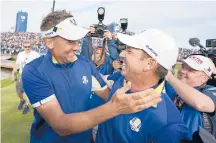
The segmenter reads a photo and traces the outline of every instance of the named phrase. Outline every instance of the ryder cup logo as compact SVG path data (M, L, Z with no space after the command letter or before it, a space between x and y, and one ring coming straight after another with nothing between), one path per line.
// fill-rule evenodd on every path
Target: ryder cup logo
M130 123L131 130L138 132L139 132L139 130L142 124L140 119L136 117L135 116L132 120L131 119L129 123Z
M77 21L76 23L75 19L71 18L73 19L70 19L70 22L74 25L76 26L77 25Z
M83 83L87 85L88 81L87 77L85 76L83 76L82 79Z

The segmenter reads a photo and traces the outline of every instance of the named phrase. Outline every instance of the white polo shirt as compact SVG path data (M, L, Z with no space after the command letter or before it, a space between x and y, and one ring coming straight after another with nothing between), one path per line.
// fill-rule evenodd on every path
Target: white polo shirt
M39 57L40 57L39 53L35 52L36 51L31 51L31 52L27 54L25 51L20 52L17 56L16 63L17 64L19 65L19 70L20 68L19 73L21 74L25 65L35 59Z

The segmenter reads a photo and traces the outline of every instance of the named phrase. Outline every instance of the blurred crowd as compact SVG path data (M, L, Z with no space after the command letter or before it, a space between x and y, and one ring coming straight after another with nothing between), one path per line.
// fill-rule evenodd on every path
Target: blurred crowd
M32 50L36 51L40 53L44 53L46 52L46 48L42 39L41 33L36 33L28 32L22 33L2 32L1 35L1 54L17 55L19 52L23 51L22 46L23 41L28 40L32 43ZM178 61L179 61L184 58L191 54L195 54L200 53L199 49L193 49L179 48L179 52Z
M180 48L179 49L178 61L179 61L186 58L187 57L192 54L200 54L200 50L198 49L194 49L190 48L192 49Z
M45 47L40 33L24 32L26 33L19 32L21 33L7 32L2 32L1 35L1 54L5 54L16 55L21 51L23 51L22 45L25 40L29 40L30 41L32 45L32 49L36 51L41 52L45 51Z

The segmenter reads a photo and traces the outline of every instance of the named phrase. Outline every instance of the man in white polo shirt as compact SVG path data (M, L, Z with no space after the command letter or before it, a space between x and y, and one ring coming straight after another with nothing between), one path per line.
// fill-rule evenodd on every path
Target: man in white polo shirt
M18 97L19 95L20 101L20 102L17 108L19 110L21 110L23 108L24 104L25 106L22 113L25 114L29 112L29 105L30 105L27 97L24 98L24 91L22 86L22 82L20 76L22 73L24 66L31 61L39 57L40 56L38 52L32 51L32 46L30 42L28 41L24 41L23 45L24 51L21 52L17 55L16 64L13 69L11 77L13 81L14 79L15 81L15 72L16 74L19 68L19 74L17 74L16 79L16 90Z

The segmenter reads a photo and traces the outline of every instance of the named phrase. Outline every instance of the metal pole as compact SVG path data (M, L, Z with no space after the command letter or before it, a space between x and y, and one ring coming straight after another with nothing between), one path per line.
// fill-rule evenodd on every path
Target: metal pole
M54 12L55 4L55 0L53 0L53 5L52 12Z

